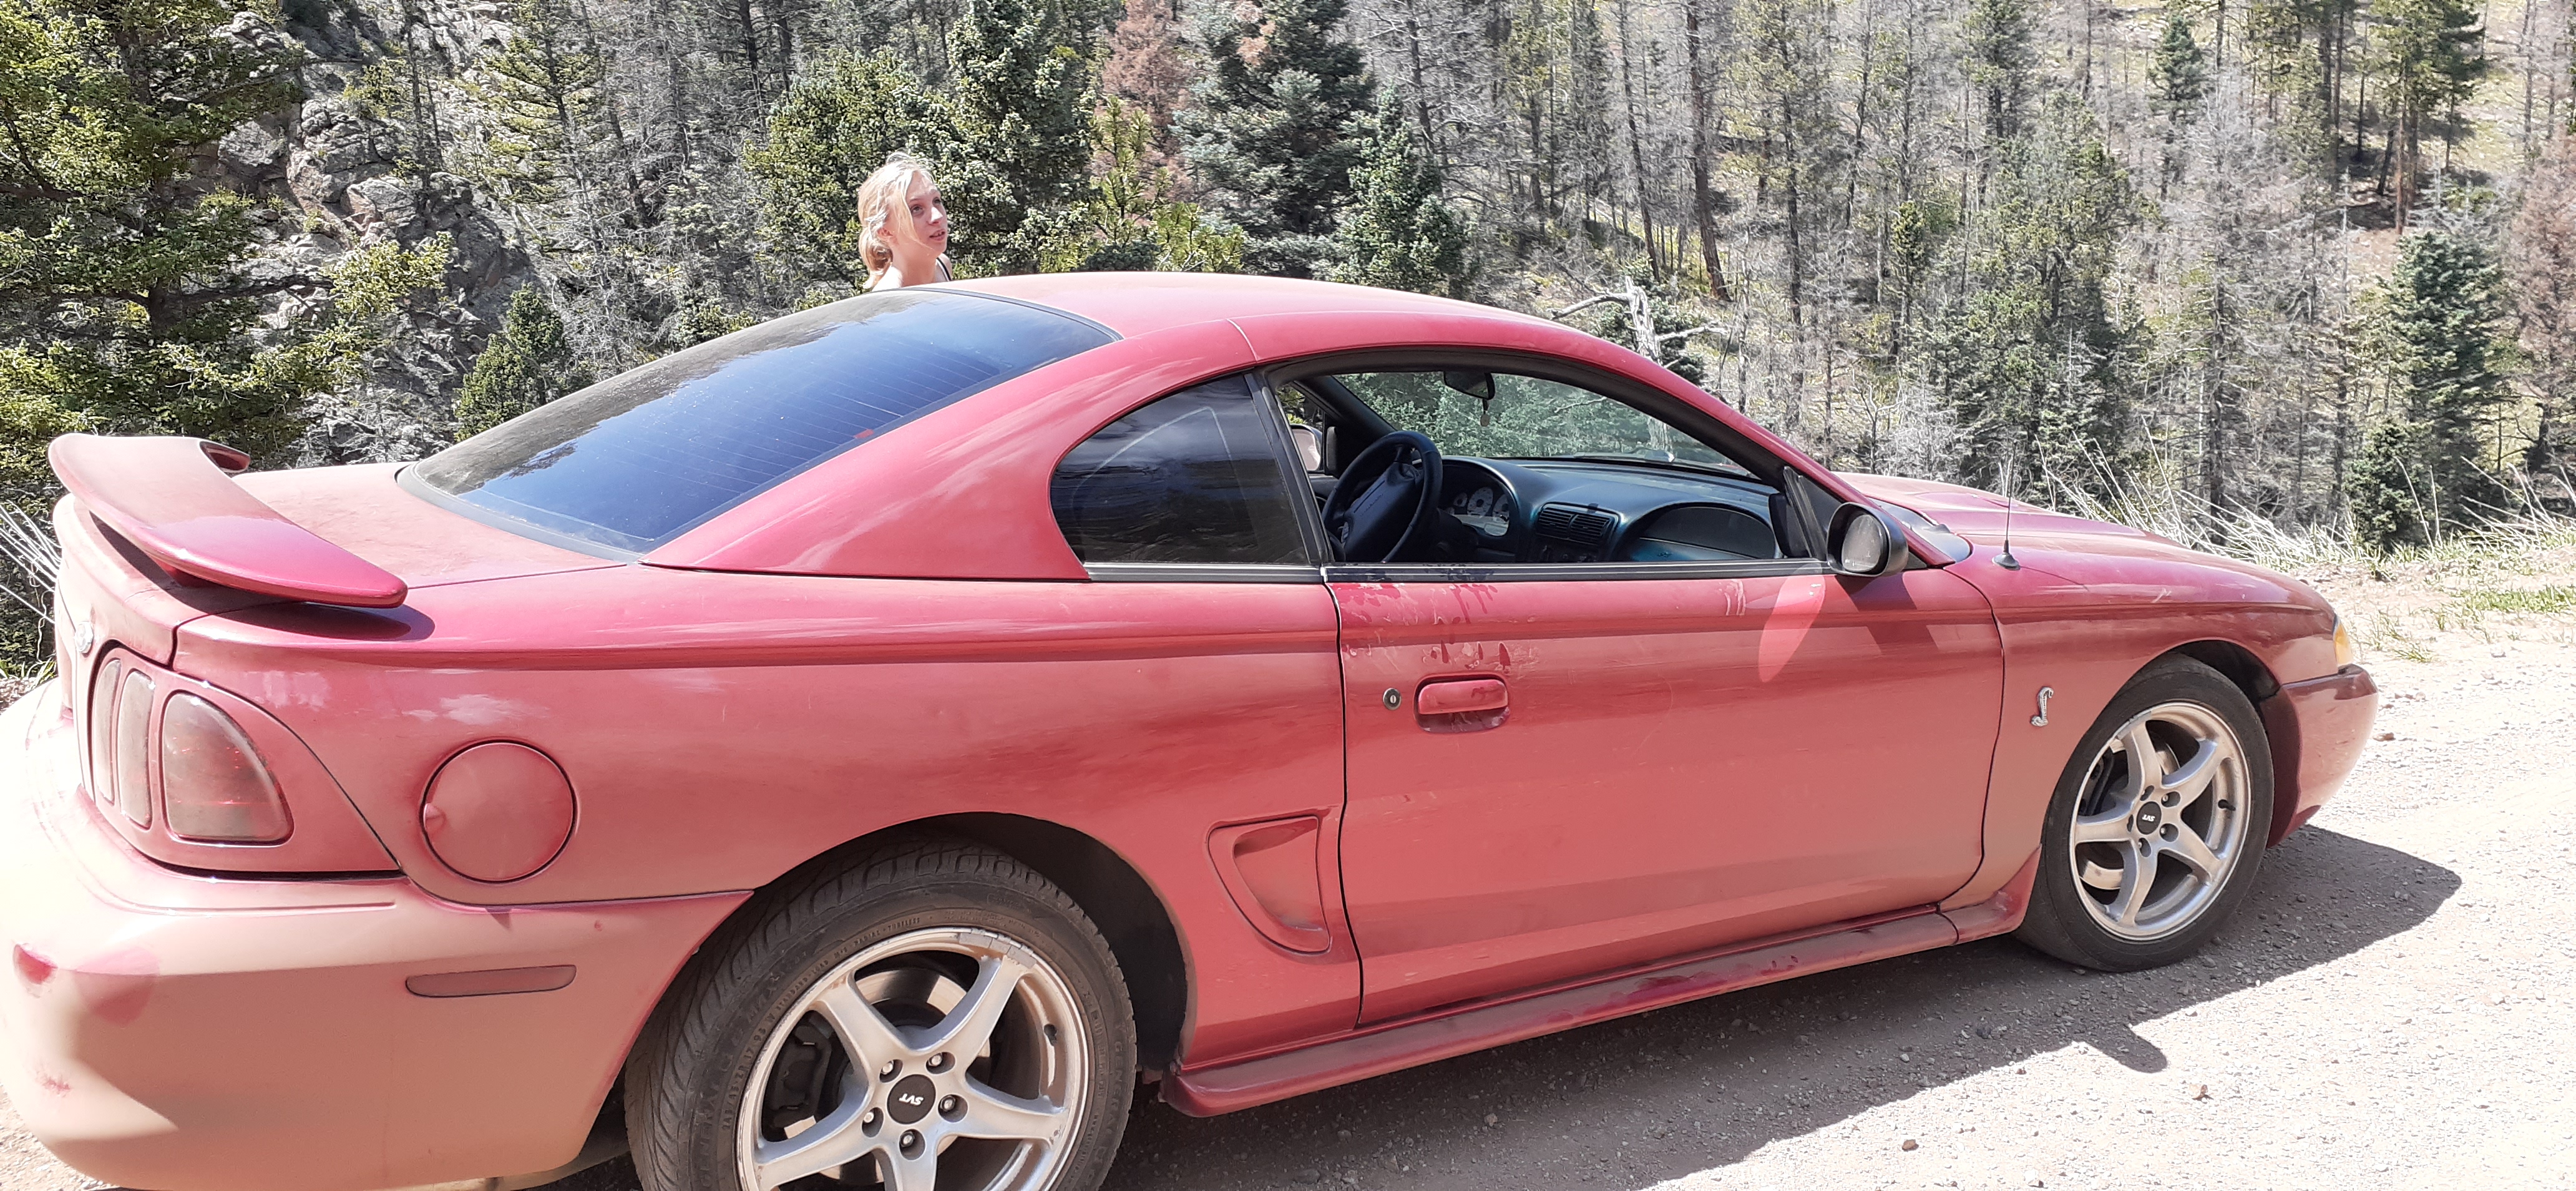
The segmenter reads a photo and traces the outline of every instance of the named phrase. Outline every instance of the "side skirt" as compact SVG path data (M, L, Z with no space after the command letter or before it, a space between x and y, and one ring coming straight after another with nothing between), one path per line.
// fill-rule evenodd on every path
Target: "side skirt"
M1951 945L1961 939L1959 929L1941 913L1927 909L1906 916L1643 970L1568 988L1381 1025L1294 1050L1203 1068L1182 1070L1160 1083L1162 1097L1185 1114L1210 1117L1551 1033L1793 977Z

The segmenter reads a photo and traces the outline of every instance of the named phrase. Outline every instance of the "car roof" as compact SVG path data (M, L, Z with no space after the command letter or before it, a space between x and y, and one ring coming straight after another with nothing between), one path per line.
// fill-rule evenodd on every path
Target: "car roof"
M944 283L939 286L1015 299L1057 309L1094 321L1127 338L1176 327L1282 314L1430 314L1489 318L1499 322L1553 324L1503 309L1422 294L1310 280L1228 274L1083 272L1008 276Z

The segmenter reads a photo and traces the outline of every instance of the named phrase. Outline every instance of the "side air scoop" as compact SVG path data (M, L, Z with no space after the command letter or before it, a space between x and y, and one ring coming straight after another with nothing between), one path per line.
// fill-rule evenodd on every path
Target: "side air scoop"
M403 604L408 590L402 579L289 520L236 484L228 473L247 468L247 455L221 444L190 437L114 437L70 433L52 441L49 463L81 507L169 570L210 584L298 600L358 607L394 607Z

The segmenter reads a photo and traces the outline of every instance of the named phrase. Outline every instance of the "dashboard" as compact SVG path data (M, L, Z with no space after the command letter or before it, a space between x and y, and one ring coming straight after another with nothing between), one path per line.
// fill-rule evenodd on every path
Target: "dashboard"
M1421 561L1444 563L1558 563L1716 561L1778 558L1784 553L1775 522L1775 491L1753 480L1681 469L1583 460L1496 460L1455 457L1443 459L1440 528Z

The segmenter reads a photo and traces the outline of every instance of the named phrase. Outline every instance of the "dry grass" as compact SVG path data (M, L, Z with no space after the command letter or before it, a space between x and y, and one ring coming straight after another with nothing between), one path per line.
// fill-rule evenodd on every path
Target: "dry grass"
M2473 652L2491 654L2510 641L2576 644L2576 522L2563 518L2524 518L2399 556L2336 565L2300 575L2322 589L2344 613L2367 662L2374 656L2429 664Z
M2343 614L2365 656L2419 663L2509 639L2576 643L2576 519L2537 512L2499 519L2384 556L2365 547L2342 524L2287 528L2247 509L2219 509L2184 488L2179 469L2151 463L2145 473L2099 468L2096 485L2110 495L2096 498L2079 490L2069 500L2079 515L2144 529L2194 549L2247 561L2299 577L2323 590Z

